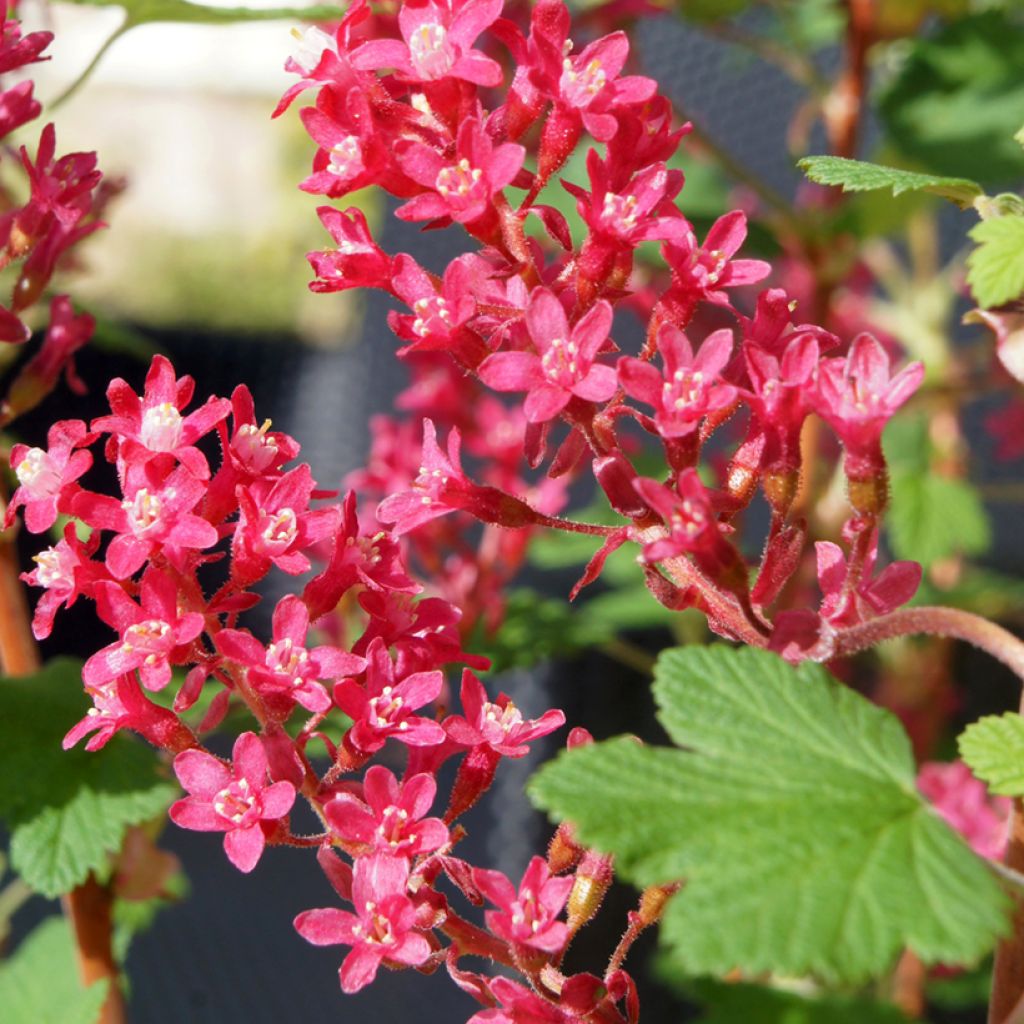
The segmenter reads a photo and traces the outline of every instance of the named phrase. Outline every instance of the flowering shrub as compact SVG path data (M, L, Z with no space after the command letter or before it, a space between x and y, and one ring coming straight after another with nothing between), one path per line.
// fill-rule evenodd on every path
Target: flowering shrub
M42 591L30 628L45 639L60 608L90 598L110 640L81 669L91 707L63 739L96 752L131 730L165 753L186 795L169 806L179 827L221 833L228 860L250 873L269 844L310 849L340 904L299 912L294 929L313 945L340 945L340 987L351 994L376 981L381 967L441 969L481 1008L470 1022L638 1021L640 996L624 962L638 934L664 917L664 939L686 973L861 983L906 962L973 964L1008 930L1006 884L1019 885L1014 847L997 881L1005 804L991 804L965 764L916 768L901 724L820 668L886 640L917 633L966 639L1024 673L1024 646L1003 629L963 610L912 603L924 577L916 559L890 559L876 571L890 491L883 432L921 387L926 368L867 331L811 322L767 262L743 255L748 217L736 208L699 233L687 217L684 174L672 164L689 133L651 77L629 73L629 39L613 30L577 48L563 0L542 0L530 8L489 0L407 2L381 9L353 0L332 32L307 27L287 68L298 77L275 113L312 91L300 117L317 149L302 190L334 200L371 186L397 197L399 219L463 231L477 246L437 275L407 254L384 252L360 209L318 208L334 247L309 254L316 292L378 287L399 306L388 317L414 379L397 403L412 419L377 418L368 462L339 493L319 487L293 438L261 423L248 388L196 401L194 382L155 355L140 394L124 379L109 384L110 415L55 423L44 447L13 446L8 527L20 509L28 532L63 531L22 578ZM668 651L655 667L655 695L674 750L568 732L567 751L533 780L531 797L560 821L546 857L533 857L520 881L459 856L464 816L489 789L503 763L567 724L562 710L518 706L490 680L481 647L500 625L532 539L552 531L593 539L594 549L572 597L602 578L613 554L629 551L651 600L674 614L695 608L725 645ZM9 221L8 259L25 258L6 341L23 341L23 295L38 296L62 251L93 226L94 160L80 154L55 163L49 126L34 164L22 153L33 196ZM605 968L571 971L562 960L575 935L594 918L616 870L643 891ZM983 721L965 736L964 758L998 793L1024 794L1010 763L1021 733L1016 717ZM44 347L16 380L11 395L48 389L89 326L57 297ZM841 449L847 507L828 536L808 520L822 484L814 460ZM244 625L270 573L292 577L265 641ZM580 241L550 194L577 149L588 181L563 180L584 230ZM587 478L607 501L600 522L566 513L570 484ZM3 47L16 64L36 58L46 41L7 24ZM233 708L247 714L228 758L205 746ZM931 177L914 186L994 202L970 182ZM759 559L749 558L755 499L766 503L768 523ZM90 489L96 452L116 470L116 494ZM294 831L291 812L302 801L316 818L315 834ZM644 339L630 352L626 315L641 318ZM639 259L649 242L660 251L654 270ZM827 173L865 188L852 167ZM479 959L501 965L513 978L480 970ZM32 88L10 91L27 113ZM448 793L438 772L453 761ZM816 566L818 595L803 577ZM643 462L640 437L658 458ZM11 416L30 401L9 398Z

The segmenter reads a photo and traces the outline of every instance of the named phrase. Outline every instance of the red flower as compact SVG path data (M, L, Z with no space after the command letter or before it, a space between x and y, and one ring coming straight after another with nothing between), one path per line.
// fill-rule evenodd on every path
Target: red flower
M655 423L661 436L667 438L683 437L693 432L707 413L726 407L736 399L736 388L722 382L721 374L732 353L732 335L730 330L717 330L703 342L696 356L685 334L670 324L663 324L657 335L657 346L665 369L661 374L651 364L639 359L627 357L618 362L619 381L627 394L655 408Z
M443 742L446 733L436 721L415 715L414 711L434 701L442 691L443 675L440 671L417 672L396 680L395 666L383 641L378 638L370 646L367 656L366 683L362 686L352 679L344 680L334 686L334 702L354 721L347 738L357 750L370 754L382 748L390 736L411 746L431 746Z
M92 456L88 451L75 450L92 440L83 422L78 420L62 420L50 427L47 437L47 450L22 444L15 444L11 451L11 463L20 484L12 497L5 514L4 529L13 523L17 509L24 506L24 520L29 532L44 533L55 523L59 511L70 511L71 504L79 489L75 483L92 465Z
M119 378L112 381L106 392L113 414L95 419L91 429L115 435L119 459L135 467L143 465L148 459L160 454L171 454L199 479L208 479L210 474L205 457L194 445L229 414L231 407L227 399L211 397L203 406L183 418L181 411L191 400L194 390L194 380L188 376L177 379L172 365L163 355L155 355L146 378L143 397L139 398L127 382Z
M550 733L564 725L566 715L559 709L548 710L538 720L527 720L508 696L501 692L494 703L488 701L486 691L480 680L469 670L464 670L460 694L464 716L454 715L444 720L445 729L452 740L466 747L486 747L503 757L520 758L528 753L528 743Z
M232 540L232 579L238 583L249 584L262 577L273 564L290 575L298 575L309 570L312 566L304 551L333 533L337 524L337 509L329 508L312 511L308 508L315 486L309 467L304 463L275 480L262 478L237 491L240 515Z
M160 549L176 568L183 568L187 552L211 548L219 539L218 532L208 521L190 512L206 493L206 486L182 466L162 478L155 468L156 461L142 466L143 472L133 477L135 482L121 502L105 496L82 491L72 501L72 513L94 528L112 530L118 534L111 541L106 553L106 564L116 579L125 579L133 575L156 549Z
M382 962L415 966L423 963L431 954L431 947L425 936L415 930L416 911L412 901L405 895L409 864L404 859L379 854L356 859L351 891L355 914L331 907L304 911L295 918L294 926L303 938L316 946L342 944L352 946L339 971L342 990L350 994L358 991L373 981Z
M818 376L817 411L834 429L844 444L847 473L854 476L870 475L885 465L880 445L882 432L889 420L917 389L924 377L924 366L919 362L912 363L894 376L890 377L890 361L884 347L867 333L855 337L846 359L831 359L823 361Z
M485 916L489 930L499 938L550 953L556 953L564 946L569 934L568 926L557 919L565 905L574 882L573 876L560 877L552 876L544 859L536 855L531 860L521 882L517 893L511 882L499 871L474 868L472 874L476 887L500 910L487 912Z
M493 197L511 183L523 165L526 150L514 142L495 146L478 116L461 121L456 139L454 157L448 160L435 149L415 140L399 140L395 147L395 154L402 169L408 177L430 191L418 195L395 211L399 218L410 221L433 220L446 217L460 223L468 223L493 214Z
M50 635L56 613L61 606L70 607L82 593L90 594L94 583L109 577L103 565L90 559L99 545L100 535L95 532L85 544L78 539L74 523L69 523L65 526L63 538L55 545L32 557L37 567L30 572L22 574L20 578L28 583L45 589L37 602L32 624L33 635L40 641Z
M220 631L216 638L218 649L227 657L247 670L249 681L267 701L281 706L286 713L297 703L313 713L326 712L331 706L331 699L320 680L336 680L348 675L362 672L366 664L363 658L330 646L320 646L308 651L305 645L309 626L309 614L303 601L296 596L288 595L279 602L273 613L273 640L267 649L249 633L228 629Z
M119 641L104 648L88 659L83 668L83 680L89 686L95 686L137 669L144 687L151 690L161 690L171 680L171 663L181 663L181 648L189 646L204 630L204 617L198 612L178 613L178 589L175 581L167 574L152 568L143 577L140 596L141 606L131 599L117 583L100 580L95 586L97 612L104 622L116 629L120 635Z
M392 274L392 259L378 247L371 235L365 216L362 211L354 207L342 212L328 205L316 209L321 221L337 244L337 249L307 253L307 258L318 278L308 286L315 292L333 292L359 287L387 288Z
M872 580L872 573L877 553L877 530L856 585L847 589L848 567L840 546L830 542L819 542L815 544L818 577L823 595L820 616L836 627L853 625L867 618L888 613L911 600L920 585L923 567L912 561L895 561Z
M231 767L204 750L191 749L178 754L174 761L175 774L190 795L174 803L169 810L170 818L181 827L193 830L224 832L224 851L234 866L246 873L252 871L262 855L266 841L263 822L271 829L276 828L279 820L286 817L294 804L296 792L291 782L283 781L267 784L268 761L261 740L255 733L242 733L234 743Z
M472 46L478 36L501 15L503 0L455 0L451 3L438 4L431 1L411 2L406 1L399 10L398 21L403 41L379 39L366 42L352 53L352 65L359 69L394 68L400 79L413 82L430 82L450 77L489 87L500 85L502 76L500 65Z
M560 413L574 396L593 402L607 401L614 394L617 384L615 370L593 361L608 339L613 317L611 306L603 299L592 307L570 331L563 305L552 292L542 287L532 291L525 318L530 335L539 354L528 352L504 352L491 355L481 364L479 372L484 383L498 391L528 391L524 409L529 423L540 423L550 420Z
M333 833L341 839L398 857L410 858L420 854L436 851L450 840L448 829L440 819L424 817L434 800L437 787L434 778L428 774L417 774L399 784L394 775L383 766L373 765L366 773L363 784L363 802L350 793L342 792L325 805L324 813Z
M408 255L401 254L394 260L394 272L391 283L394 293L413 310L413 315L404 315L391 310L388 324L398 337L410 343L398 352L402 356L415 352L436 350L458 352L466 334L473 339L473 347L483 349L483 342L464 327L473 316L476 306L472 293L472 281L476 275L472 257L459 257L447 266L439 289L435 286L434 279Z
M474 1015L466 1024L571 1024L580 1020L577 1014L565 1012L552 1003L521 985L503 977L498 977L488 982L488 988L500 1002L500 1006L484 1010Z

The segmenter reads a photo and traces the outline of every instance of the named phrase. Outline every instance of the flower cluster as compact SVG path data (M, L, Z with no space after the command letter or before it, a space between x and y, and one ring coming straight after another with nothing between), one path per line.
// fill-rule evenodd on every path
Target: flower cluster
M23 317L39 301L55 272L66 263L70 250L103 225L99 218L114 189L102 186L95 153L72 153L57 157L55 126L50 122L41 130L33 157L24 145L16 150L7 142L4 165L12 179L0 186L4 200L0 224L0 269L18 267L9 302L0 305L0 344L22 344L30 338L31 330ZM75 315L67 295L58 295L50 301L48 328L40 348L19 370L0 401L0 425L4 425L34 406L53 389L63 372L69 387L80 392L84 387L75 372L72 357L92 336L95 321L87 314ZM22 35L19 23L5 10L0 17L0 74L20 72L18 83L0 90L0 138L6 138L38 117L43 107L33 94L34 83L23 75L32 64L48 59L44 54L54 37L47 30Z
M424 423L378 419L369 464L348 483L382 499L376 515L410 539L417 561L474 622L484 618L519 565L531 531L545 526L602 534L606 540L581 583L595 580L610 549L635 542L653 595L671 608L699 607L719 634L776 650L793 659L830 657L839 631L893 610L914 595L920 569L903 562L870 579L888 488L881 432L923 379L920 363L893 374L888 350L868 333L845 342L828 330L796 319L793 296L777 286L750 293L772 270L766 262L740 257L747 221L741 210L722 215L701 241L686 216L683 175L669 165L687 134L650 78L626 74L629 44L621 31L597 38L576 52L562 0L541 0L524 23L497 3L405 2L393 18L356 1L333 33L307 28L288 67L300 77L277 109L282 112L303 90L316 89L316 102L301 115L318 149L303 189L335 199L372 183L404 201L397 215L432 229L458 223L481 247L451 263L440 277L408 255L383 252L358 209L319 208L337 248L309 254L318 292L376 286L409 310L389 316L415 379L398 404ZM843 534L849 550L830 543L819 546L820 606L772 611L809 549L802 513L805 424L811 415L824 421L841 447L851 509ZM556 519L568 482L587 464L623 525L602 527ZM735 539L735 522L760 490L773 512L760 564L751 568ZM665 457L666 476L647 479L634 466L638 430L655 439ZM635 355L621 353L619 310L646 313L646 342ZM563 187L572 196L585 235L577 245L564 213L544 200ZM664 271L641 274L634 260L640 243L660 244ZM587 183L554 179L576 148L586 152ZM466 514L488 524L479 546L466 539ZM459 459L464 448L480 461L480 483L473 482ZM501 540L493 526L516 528L516 541ZM703 471L717 464L717 484Z
M59 541L36 556L36 568L22 578L43 590L32 625L38 639L50 634L57 611L84 596L114 635L83 667L83 681L94 706L64 739L97 750L121 730L133 730L169 753L186 796L170 808L171 819L184 828L222 833L226 856L243 873L255 869L267 845L311 847L336 891L353 909L323 908L299 914L295 928L312 943L351 946L340 971L343 990L353 992L372 981L380 965L426 967L444 962L460 984L497 1004L504 989L458 967L463 955L483 955L509 964L555 965L571 935L563 917L579 856L560 863L556 877L542 858L534 858L518 888L499 872L471 865L453 852L465 832L458 820L490 786L502 759L524 757L531 743L563 726L564 714L551 709L532 721L503 693L492 698L475 672L489 663L463 650L457 607L425 590L408 572L398 532L360 527L353 492L340 501L318 489L307 464L291 465L300 448L292 438L258 423L248 390L195 403L193 382L156 355L140 395L119 378L107 390L111 413L91 422L61 421L51 428L47 448L16 447L12 464L20 483L10 505L24 509L27 529L45 534L61 515L70 518ZM260 598L254 587L275 569L294 577L306 573L315 558L322 568L273 609L271 636L266 644L238 621ZM203 737L222 722L231 706L247 709L257 727L238 736L229 759L204 748ZM437 884L444 877L473 905L491 900L487 931L461 916ZM88 489L95 448L116 468L118 497ZM294 834L290 814L300 796L312 807L324 830L314 836ZM462 662L461 713L447 713L445 668ZM457 761L447 806L439 800L437 769ZM407 751L401 777L373 759ZM611 998L595 978L586 988L594 1008ZM207 458L215 438L223 455L218 466ZM330 724L341 725L340 741L331 738Z

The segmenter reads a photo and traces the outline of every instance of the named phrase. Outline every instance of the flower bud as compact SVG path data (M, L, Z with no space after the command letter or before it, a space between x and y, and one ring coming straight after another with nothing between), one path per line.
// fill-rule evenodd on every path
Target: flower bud
M595 916L613 879L613 856L587 851L580 864L567 904L567 918L570 932L575 933Z
M567 822L562 822L550 840L547 856L548 869L554 874L560 874L577 866L584 854L584 848L576 841L573 826Z

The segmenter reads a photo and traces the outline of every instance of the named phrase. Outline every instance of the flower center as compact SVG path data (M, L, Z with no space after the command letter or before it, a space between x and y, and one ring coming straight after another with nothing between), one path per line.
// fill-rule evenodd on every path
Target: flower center
M291 34L296 41L292 51L292 59L306 75L311 73L317 66L327 50L337 53L335 40L322 30L314 26L309 26L303 29L295 27L291 28Z
M300 685L303 681L303 669L307 664L309 659L308 652L303 648L296 648L290 637L269 645L265 659L266 666L274 672L288 677L294 687Z
M550 346L541 358L542 368L545 374L553 383L566 387L570 387L577 382L579 376L578 349L575 342L556 337L550 341Z
M17 466L15 472L21 486L25 488L31 499L38 500L55 496L60 491L61 481L61 473L52 457L45 451L39 448L30 448Z
M413 332L420 337L425 337L430 334L447 334L451 328L452 316L445 299L438 296L420 298L413 305L413 310L416 315L412 327Z
M408 819L408 812L394 805L389 805L381 815L381 822L376 831L377 836L386 842L392 849L396 850L401 846L408 843L414 838L405 834L405 830Z
M665 382L662 391L662 400L664 408L668 411L681 411L698 403L703 393L703 373L699 371L676 370L671 379Z
M37 566L36 575L36 581L38 585L47 589L62 588L70 588L73 584L73 561L69 554L56 547L51 547L32 557Z
M177 408L171 403L165 402L146 410L143 416L140 435L143 444L152 451L161 452L171 452L179 446L182 430L182 418Z
M467 158L462 158L456 164L445 167L439 171L435 183L436 191L454 207L464 207L480 199L485 187L481 185L483 174L482 170L472 166Z
M602 212L602 220L611 228L621 233L627 233L635 228L638 216L637 206L638 202L635 196L631 194L623 196L608 192L604 196Z
M133 533L137 536L141 536L159 521L161 512L161 501L156 495L150 494L146 488L141 488L132 499L127 499L122 502L122 508L126 511L129 525Z
M392 686L384 686L380 695L369 700L370 717L370 723L378 728L397 724L394 719L401 713L404 703L402 697L394 695ZM408 727L408 722L397 723L399 729L405 731Z
M708 519L704 511L692 501L685 499L674 510L671 517L671 525L673 532L682 532L688 538L694 538L703 531L708 523Z
M332 147L328 154L330 158L327 167L329 172L344 180L349 180L362 173L365 167L362 150L359 138L353 135L348 135Z
M408 42L413 67L422 79L431 80L441 78L448 74L455 62L455 53L448 41L446 28L434 22L425 22L414 30Z
M261 514L263 526L260 535L266 547L278 551L282 551L289 547L296 539L298 530L296 513L290 508L285 507L270 515L261 509Z
M563 98L569 105L580 108L588 106L595 97L607 84L607 76L599 60L593 59L581 68L571 58L567 57L563 61L563 71L559 85Z
M522 714L513 702L509 701L504 707L488 702L483 705L483 718L485 725L497 726L501 730L502 734L507 736L510 732L523 724Z
M145 663L151 665L155 663L158 655L164 655L173 643L173 636L169 643L167 639L171 632L169 624L161 620L151 619L129 626L125 631L121 649L125 653L140 650L146 652Z
M232 447L240 461L255 474L261 473L271 466L279 454L276 440L267 434L272 423L268 418L260 427L250 424L245 424L238 429L232 441Z
M216 794L213 800L213 808L220 815L237 826L250 823L245 820L255 817L253 812L256 802L256 795L251 792L250 785L247 779L243 778L234 781Z

